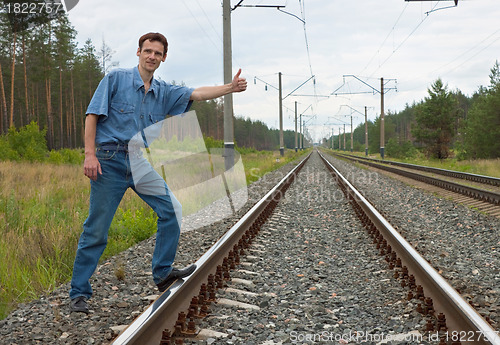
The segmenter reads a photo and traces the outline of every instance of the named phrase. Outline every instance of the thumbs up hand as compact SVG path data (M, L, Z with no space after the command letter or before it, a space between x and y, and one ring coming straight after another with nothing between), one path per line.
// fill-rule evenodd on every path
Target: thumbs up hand
M240 78L241 70L240 68L234 77L232 83L232 92L241 92L246 90L247 86L247 82L245 78Z

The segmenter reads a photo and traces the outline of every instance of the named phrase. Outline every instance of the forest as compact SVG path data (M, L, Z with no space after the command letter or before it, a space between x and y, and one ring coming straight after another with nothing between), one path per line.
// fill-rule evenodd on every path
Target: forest
M460 90L449 90L443 80L437 79L428 89L428 96L422 100L406 106L404 110L386 114L384 118L385 128L385 152L388 156L396 158L408 158L414 156L418 149L430 158L445 159L449 157L454 157L458 159L487 159L500 157L500 64L496 61L490 71L490 85L481 87L471 96L464 95ZM375 121L368 121L368 153L378 153L380 149L380 118L376 117ZM365 151L365 126L363 122L353 132L353 146L355 151ZM323 145L339 149L339 135L323 139ZM343 134L340 134L340 149L350 150L351 144L350 133L346 133L346 142L345 149Z
M80 48L75 40L76 32L65 14L45 23L14 33L5 14L0 14L0 125L0 139L34 124L45 137L48 151L83 147L84 120L86 108L100 80L114 65L112 61L112 49L104 41L98 46L89 39ZM499 158L500 154L500 68L497 61L491 68L490 85L481 87L471 96L465 95L459 90L449 90L444 80L438 79L428 88L428 96L423 100L409 104L402 111L385 114L385 153L391 157L410 157L418 150L430 157L442 159L453 156L460 159ZM269 128L265 123L237 116L234 120L234 139L237 146L265 150L279 150L279 130ZM220 100L193 103L192 109L196 111L203 134L217 141L223 140L223 104ZM379 153L380 118L368 122L369 153ZM353 133L353 145L355 151L364 151L364 124L357 126ZM284 132L284 146L291 149L295 148L295 133L289 130ZM338 149L339 141L338 135L322 139L324 144ZM350 133L346 133L346 147L350 149ZM306 132L306 147L311 141ZM343 149L343 137L340 142Z
M83 148L84 124L85 112L93 93L101 79L114 65L111 61L112 57L112 49L104 41L98 48L89 38L80 49L75 40L76 32L65 14L49 22L14 33L5 14L0 14L0 111L0 135L6 136L33 123L44 133L48 150L58 150L66 148ZM279 149L279 130L270 129L262 122L236 117L234 121L234 131L236 146L263 150ZM221 99L203 102L194 102L192 109L196 110L202 132L205 136L217 140L223 140L223 107ZM285 148L295 148L295 135L293 131L284 131Z

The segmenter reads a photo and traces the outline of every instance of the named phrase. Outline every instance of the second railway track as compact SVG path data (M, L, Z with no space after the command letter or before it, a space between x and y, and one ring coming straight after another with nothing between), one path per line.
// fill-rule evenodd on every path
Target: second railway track
M366 228L382 227L385 220L367 221L358 209L355 213L350 207L344 194L336 185L317 155L314 154L280 203L271 202L277 213L265 216L268 222L259 221L257 228L264 234L252 240L246 238L244 242L258 242L256 247L247 247L243 250L233 247L237 254L229 257L227 265L237 270L222 269L220 274L207 266L205 275L212 274L208 281L215 288L201 288L195 300L212 299L221 301L213 305L191 303L187 317L181 314L175 328L176 339L185 338L185 342L197 342L188 333L196 333L213 323L212 331L217 331L218 336L201 336L201 342L219 343L266 344L317 341L330 341L342 344L353 342L377 343L399 337L399 341L418 344L438 342L442 344L456 344L460 340L486 344L485 336L496 344L500 343L494 330L461 298L444 288L445 292L435 292L433 283L428 280L402 251L397 253L403 258L403 266L408 265L409 273L395 260L388 264L389 258L399 245L388 237L393 249L382 246L383 256L377 256L378 249L371 247L364 234ZM172 329L172 322L163 320L177 313L175 305L185 304L190 295L196 295L188 284L191 277L160 298L117 339L113 344L168 344L174 341L165 332L160 343L157 335L165 327ZM223 304L218 290L222 290L224 295L243 295L245 302L233 302L234 309L226 310L227 300ZM161 322L149 319L159 309L165 309ZM184 286L184 297L175 302L161 303L175 297ZM216 248L227 245L219 241L202 259L209 259ZM154 329L136 331L137 324L152 324ZM441 312L448 313L448 330L443 329L444 323ZM202 322L198 316L209 308L212 312ZM421 283L426 287L426 298L419 298ZM463 304L457 307L449 306L455 302ZM356 217L356 212L363 220L363 225ZM200 260L200 273L205 265ZM382 240L377 238L378 246L382 245ZM418 281L414 286L413 273ZM468 313L469 321L462 320ZM237 278L229 281L229 275Z
M416 165L396 162L392 161L384 161L351 155L346 154L332 153L336 156L366 165L373 169L381 171L388 175L396 178L418 187L464 204L468 206L497 217L500 217L500 178L485 176Z

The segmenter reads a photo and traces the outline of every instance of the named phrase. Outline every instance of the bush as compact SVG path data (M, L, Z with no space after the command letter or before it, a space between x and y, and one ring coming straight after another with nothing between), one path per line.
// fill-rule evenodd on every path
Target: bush
M14 128L10 128L7 134L0 137L0 161L8 160L13 161L46 162L57 164L83 164L84 156L82 149L62 149L58 151L48 151L46 139L46 130L40 130L36 122L32 122L18 130Z
M353 149L354 151L359 152L364 152L365 150L365 145L360 143L361 142L355 141L354 140Z
M416 153L416 149L411 142L407 141L400 144L396 138L392 138L388 140L385 148L386 150L386 154L391 157L400 159L405 158L410 158L414 157Z
M54 164L62 164L63 162L63 157L61 153L61 152L53 150L49 152L48 162Z
M84 155L84 151L81 149L64 149L60 150L61 154L62 154L64 163L73 164L83 164L85 156Z
M11 160L17 161L21 159L19 155L16 151L12 150L10 146L6 136L2 137L0 135L0 161Z
M54 150L50 151L47 161L53 164L82 164L84 160L84 155L82 151L77 149L62 149L58 151Z
M207 149L209 150L212 148L224 148L224 142L221 140L217 140L211 137L204 137L205 144Z
M31 123L21 128L17 131L13 127L9 129L6 138L11 150L17 152L19 159L26 160L30 162L45 160L48 150L45 138L46 130L40 130L36 122L31 122Z

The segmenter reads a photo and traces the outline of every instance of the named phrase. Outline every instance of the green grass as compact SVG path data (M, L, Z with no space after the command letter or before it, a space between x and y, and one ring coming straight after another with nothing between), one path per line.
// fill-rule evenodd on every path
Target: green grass
M44 163L0 162L0 318L4 318L8 312L19 303L27 301L52 290L70 278L79 235L88 210L89 188L88 178L83 177L81 165L57 165ZM102 258L108 257L151 235L155 230L151 225L156 219L154 213L138 198L133 196L133 192L127 192L116 215L110 230L110 244Z
M311 149L306 149L308 150L295 152L294 150L289 150L285 151L285 155L281 158L279 151L261 151L249 153L243 156L243 163L245 167L245 171L247 183L249 184L259 179L267 173L275 170L293 161L306 153L310 153Z
M26 302L51 291L71 278L72 268L78 241L87 212L90 188L88 180L84 175L80 164L71 165L59 163L21 162L0 161L0 319L4 318L20 303ZM117 211L109 231L108 245L101 260L108 258L153 235L156 230L156 214L130 189L125 195ZM268 173L299 157L302 153L288 150L284 157L280 157L279 152L257 152L253 150L246 150L242 156L246 180L248 184ZM178 198L183 206L183 214L196 211L196 207L190 210L189 195L183 202L181 194Z

